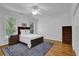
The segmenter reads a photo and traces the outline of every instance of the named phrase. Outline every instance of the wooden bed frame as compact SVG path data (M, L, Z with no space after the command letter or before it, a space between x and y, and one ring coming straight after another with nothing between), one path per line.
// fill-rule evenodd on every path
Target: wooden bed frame
M39 38L31 40L31 46L32 44L31 48L43 42L43 37L39 37ZM28 29L25 31L30 30L30 27L18 27L18 35L22 34L21 33L20 30L23 29ZM19 39L20 39L20 38L19 37Z

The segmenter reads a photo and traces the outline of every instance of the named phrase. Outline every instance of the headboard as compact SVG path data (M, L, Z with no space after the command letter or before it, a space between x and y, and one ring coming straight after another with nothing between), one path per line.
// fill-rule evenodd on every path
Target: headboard
M23 29L31 30L30 29L30 27L18 27L18 35L20 35L21 34L20 30Z

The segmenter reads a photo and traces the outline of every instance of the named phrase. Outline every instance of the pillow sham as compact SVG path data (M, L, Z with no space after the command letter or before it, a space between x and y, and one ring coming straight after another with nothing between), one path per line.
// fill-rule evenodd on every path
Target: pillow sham
M21 34L30 34L30 30L20 30Z

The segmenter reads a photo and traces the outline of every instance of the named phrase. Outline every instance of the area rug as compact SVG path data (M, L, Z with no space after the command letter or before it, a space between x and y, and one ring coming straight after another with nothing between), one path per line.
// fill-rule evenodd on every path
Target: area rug
M15 45L10 46L2 49L3 52L5 56L44 56L52 46L52 44L47 42L44 42L32 48L28 48L28 46L24 44L20 43L19 43Z

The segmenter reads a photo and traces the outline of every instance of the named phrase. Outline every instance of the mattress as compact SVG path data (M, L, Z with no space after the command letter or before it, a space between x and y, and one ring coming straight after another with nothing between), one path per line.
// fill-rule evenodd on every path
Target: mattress
M21 34L20 37L20 41L27 44L30 49L32 45L31 44L31 40L33 40L44 36L37 34Z

